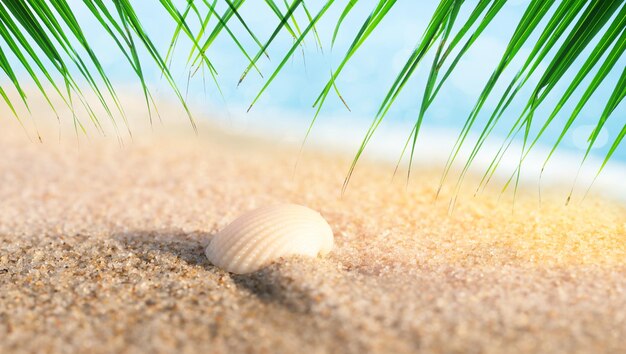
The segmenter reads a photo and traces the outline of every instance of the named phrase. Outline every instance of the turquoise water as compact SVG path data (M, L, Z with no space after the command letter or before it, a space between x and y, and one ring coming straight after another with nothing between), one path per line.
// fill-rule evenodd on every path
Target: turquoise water
M351 111L346 109L336 95L331 94L318 119L326 121L345 117L370 121L398 72L417 43L437 2L400 1L349 64L339 78L338 86ZM510 36L528 1L510 1L461 62L426 114L424 126L428 128L443 129L453 135L458 134L488 77L497 64ZM312 119L314 112L311 106L333 69L337 67L353 37L372 7L372 2L360 2L343 24L343 29L333 48L326 46L320 50L312 37L297 51L253 109L260 111L279 109L284 113L284 119ZM199 72L189 82L187 93L189 100L206 113L232 114L246 109L265 81L252 71L239 87L236 83L248 62L226 33L222 33L207 53L217 70L223 98L208 74ZM564 137L559 149L583 155L586 146L586 138L596 122L626 62L626 58L621 58L614 71L592 98L570 130ZM105 68L117 84L136 82L124 58L112 49L113 44L91 19L91 15L77 5L74 12L90 39L94 37L95 51L104 58ZM431 55L425 59L388 114L385 124L408 126L416 119L427 73L426 69L432 59ZM140 18L152 20L144 22L147 29L164 53L169 45L174 28L160 7L137 1ZM244 3L242 15L261 40L269 37L277 23L277 19L262 1ZM602 159L626 121L626 104L622 103L607 122L591 154ZM537 77L533 77L492 132L495 138L506 136L512 124L523 107ZM287 33L282 33L269 50L271 60L261 59L258 66L266 78L271 74L292 42ZM172 64L172 70L181 87L186 88L189 69L185 64L190 44L180 42ZM551 148L575 104L568 103L540 141L544 148ZM529 135L534 136L566 86L561 83L537 112ZM339 2L318 25L317 29L323 43L329 43L337 17L344 6ZM232 20L232 30L251 54L256 53L256 45L237 21ZM167 92L167 86L154 66L145 66L146 74L150 82L162 92ZM494 94L479 117L473 132L478 134L499 97ZM508 69L495 92L502 92L516 71ZM626 149L622 143L612 160L626 162ZM579 59L565 77L571 79L583 62ZM463 19L475 2L468 1L459 16ZM312 13L320 7L321 1L308 1ZM521 51L526 54L532 49L529 45ZM303 27L305 14L299 14ZM574 97L581 97L582 91L578 90ZM518 60L512 68L522 63Z

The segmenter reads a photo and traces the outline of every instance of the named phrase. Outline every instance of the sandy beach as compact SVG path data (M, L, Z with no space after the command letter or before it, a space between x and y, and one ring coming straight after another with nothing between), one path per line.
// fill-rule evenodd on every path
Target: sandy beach
M435 201L440 170L415 170L407 189L402 179L390 183L393 166L366 161L360 164L343 198L340 191L351 158L307 150L293 174L298 149L229 135L201 124L197 136L184 119L144 132L137 130L133 141L120 146L114 138L94 137L77 143L68 132L60 141L52 129L42 143L30 141L10 116L5 116L0 137L0 353L138 353L142 352L197 353L361 353L365 352L426 353L626 353L626 208L594 197L565 207L563 194L552 196L547 191L540 205L535 194L520 190L513 210L510 198L498 199L498 194L462 194L452 215L448 213L449 188ZM243 212L277 202L298 203L320 211L334 230L335 248L325 259L288 258L250 275L231 275L209 264L203 250L214 234Z

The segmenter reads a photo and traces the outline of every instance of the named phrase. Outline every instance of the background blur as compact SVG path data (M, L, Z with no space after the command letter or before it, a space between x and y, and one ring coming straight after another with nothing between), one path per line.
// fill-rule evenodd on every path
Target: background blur
M302 142L315 111L312 104L374 5L372 1L360 1L345 20L334 47L319 48L312 33L248 114L246 110L266 80L252 70L239 87L237 83L248 61L226 33L222 33L207 53L217 70L222 96L208 74L198 71L191 79L186 62L191 43L179 40L171 66L172 72L197 117L203 116L237 132L271 135L276 139L297 144ZM355 153L384 96L415 46L436 6L437 1L400 1L352 59L337 81L338 87L351 111L333 94L329 96L312 130L310 144ZM498 62L528 2L520 0L509 2L463 59L427 112L418 142L416 161L440 163L445 161L458 134L489 76ZM375 135L365 154L370 157L397 160L417 116L429 65L432 60L432 52L403 91ZM588 103L560 146L558 155L552 159L544 179L571 183L587 146L586 142L626 62L622 57L614 71ZM79 0L75 0L75 13L113 82L120 87L137 87L138 81L126 61L114 47L114 43L95 21ZM163 56L167 51L176 26L160 6L150 1L137 1L139 15ZM538 78L534 76L518 96L494 131L474 167L481 171L487 166L525 104L532 88ZM580 182L589 184L609 146L624 124L626 105L622 103L607 122L592 152L594 157L585 164ZM575 104L569 103L561 112L538 146L524 163L524 179L537 179L539 169ZM247 1L241 9L242 15L263 43L280 21L262 1ZM626 194L620 182L625 178L626 149L622 144L603 173L602 183ZM294 42L285 31L269 48L270 61L262 57L258 66L266 78L271 75L283 54ZM343 3L336 3L316 27L323 44L329 43ZM484 120L521 63L517 61L510 65L480 117ZM147 65L145 74L154 90L164 97L171 95L171 90L154 65ZM566 88L562 83L538 110L532 137ZM251 54L256 53L256 45L238 21L232 20L228 26ZM513 146L499 173L508 177L519 160L519 151ZM307 1L308 6L314 15L324 1ZM571 101L577 102L589 80L585 80ZM466 18L471 6L465 5L459 17ZM298 12L302 24L308 23L304 13ZM579 69L585 58L579 59L573 69ZM220 13L226 9L225 3L218 2ZM565 82L574 75L574 70L569 70Z

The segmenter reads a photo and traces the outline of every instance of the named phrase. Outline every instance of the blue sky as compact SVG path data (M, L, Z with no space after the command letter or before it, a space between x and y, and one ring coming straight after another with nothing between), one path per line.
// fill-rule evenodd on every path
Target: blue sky
M344 119L362 122L364 130L372 119L381 101L396 75L417 43L436 5L437 1L399 1L387 17L351 61L337 83L352 112L347 111L334 94L329 97L319 118L320 122ZM284 68L247 117L240 119L259 120L265 112L280 112L280 119L307 121L313 117L312 104L327 80L331 69L336 67L361 24L374 5L374 1L360 1L346 20L334 48L326 46L320 51L311 37ZM446 131L451 135L458 134L490 73L494 68L528 2L524 0L514 0L509 2L462 61L427 113L424 131L433 128ZM235 84L248 62L224 31L207 53L218 70L223 99L207 75L205 92L200 74L190 80L188 96L194 107L207 115L241 116L265 81L252 71L240 87ZM90 14L75 0L75 13L105 64L105 68L117 85L136 84L136 80L123 57L114 49L111 41L94 22ZM561 148L576 153L584 152L586 137L602 110L626 62L626 58L621 58L614 71L587 105L577 122L564 139ZM433 57L427 57L390 111L384 124L399 127L409 127L416 118L429 64ZM174 26L157 2L135 1L147 30L165 54ZM269 37L278 20L262 1L247 1L242 8L242 15L261 40ZM625 122L626 106L622 103L601 133L594 154L601 157ZM285 32L269 50L271 60L262 59L258 65L266 78L270 75L292 42ZM316 27L324 45L329 43L338 16L346 1L338 1ZM190 44L181 42L174 58L172 70L181 87L185 87L188 69L184 64ZM520 99L515 101L494 132L495 138L504 136L526 102ZM541 141L546 146L551 146L560 131L559 127L575 106L569 103ZM231 23L233 31L253 56L255 44L234 19ZM160 92L167 92L167 87L154 66L146 66L147 77ZM546 116L566 86L561 83L539 111L538 117ZM501 92L516 71L508 69L495 92ZM465 18L476 2L467 0L459 17ZM480 119L484 119L499 97L493 95ZM306 2L312 13L316 13L323 0ZM520 96L526 99L537 78L533 77ZM623 145L617 151L616 160L626 161L626 149ZM522 54L530 51L530 45L522 49ZM579 60L573 69L578 69L583 61ZM301 24L307 23L300 12ZM512 69L520 64L519 60L513 63ZM570 71L567 79L575 74ZM583 94L580 89L575 96Z

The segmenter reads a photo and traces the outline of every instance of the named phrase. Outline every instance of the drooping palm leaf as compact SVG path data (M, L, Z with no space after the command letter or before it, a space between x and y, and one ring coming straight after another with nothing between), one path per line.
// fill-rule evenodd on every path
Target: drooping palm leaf
M494 96L499 97L495 109L491 110L461 171L455 187L457 191L470 166L497 125L507 116L514 114L518 118L510 122L507 136L486 170L478 187L484 187L490 180L515 137L522 133L522 149L517 169L504 187L515 181L516 187L524 159L587 78L591 77L569 118L559 127L560 133L546 159L546 164L586 104L624 56L626 44L626 4L619 0L575 0L558 2L547 0L529 2L511 37L499 62L493 70L460 132L444 167L440 185L445 182L470 134L474 131L488 99ZM294 42L280 55L280 60L252 101L251 107L271 85L294 52L310 35L321 50L324 41L316 29L322 19L335 11L338 17L332 28L329 47L335 49L339 32L354 35L336 68L331 69L330 77L314 102L314 114L306 135L306 140L330 93L334 92L347 107L336 85L343 71L370 36L393 16L396 0L382 0L366 3L355 0L325 1L315 4L301 0L283 0L283 5L271 0L262 2L279 20L268 38L262 38L241 10L248 4L243 0L155 0L174 27L165 57L142 25L146 20L137 14L135 3L128 0L82 0L83 5L114 42L119 54L124 57L140 83L149 113L155 105L144 74L146 65L155 65L169 84L194 123L184 98L169 70L179 40L187 40L192 46L188 54L189 78L198 70L206 68L220 91L216 68L211 58L220 54L210 50L219 36L227 35L247 61L239 82L253 69L260 74L258 63L264 55L269 59L268 50L284 31ZM56 114L56 108L43 83L51 84L53 91L71 111L76 128L86 131L74 108L74 103L79 102L98 131L104 130L83 90L89 88L116 128L115 111L126 121L124 110L111 80L67 0L0 0L0 70L17 93L20 101L29 109L22 78L16 74L18 68L24 70ZM356 165L375 132L420 65L426 65L429 72L418 105L419 110L399 160L409 151L408 172L410 174L421 126L428 117L428 110L459 63L505 5L506 0L480 0L469 5L463 0L440 0L416 46L384 95L347 174L345 188ZM590 137L583 161L587 159L600 131L624 97L626 80L622 74ZM558 85L567 86L534 137L530 133L539 108L546 105L545 99ZM342 24L357 6L370 7L370 12L356 32ZM540 79L533 87L522 112L511 112L511 102L520 96L534 75ZM516 73L502 94L493 92L507 69ZM623 130L614 139L605 157L601 170L623 140ZM4 87L0 87L0 97L20 120L14 104ZM591 52L572 78L564 79L587 49ZM528 55L520 50L538 33ZM304 15L306 24L298 23L297 13ZM433 61L426 64L422 60L431 52ZM251 39L252 47L247 47L241 36ZM243 28L241 35L231 29L235 25ZM472 6L463 19L461 8ZM524 63L516 68L510 68L516 60ZM151 62L142 59L145 53Z
M515 184L517 189L521 165L525 155L524 151L529 134L530 127L535 110L560 79L563 74L605 23L614 15L615 10L621 6L621 2L597 1L590 3L570 34L565 40L543 75L527 104L525 110L515 123L506 138L511 140L515 133L525 128L522 151L519 164L515 174ZM622 9L578 73L568 90L562 98L560 104L564 103L569 99L571 92L589 72L591 68L605 52L625 26L624 17L626 10L623 6ZM582 109L585 104L612 67L616 58L614 54L607 59L579 102L574 111L564 126L561 133L547 159L545 165ZM613 48L620 54L624 51L620 44ZM503 190L507 188L514 178L510 178L504 186ZM550 117L546 124L550 123Z
M280 22L275 29L272 34L255 56L252 61L248 66L243 72L239 80L238 84L240 84L245 78L252 66L256 64L256 63L262 55L262 53L265 53L267 49L283 28L287 28L289 19L297 8L302 2L302 0L294 0L288 9L284 16L279 12L276 13L280 18ZM297 35L296 36L293 32L289 32L293 34L296 41L300 38L302 38L301 34ZM261 91L259 95L262 93ZM275 7L271 6L273 8Z

